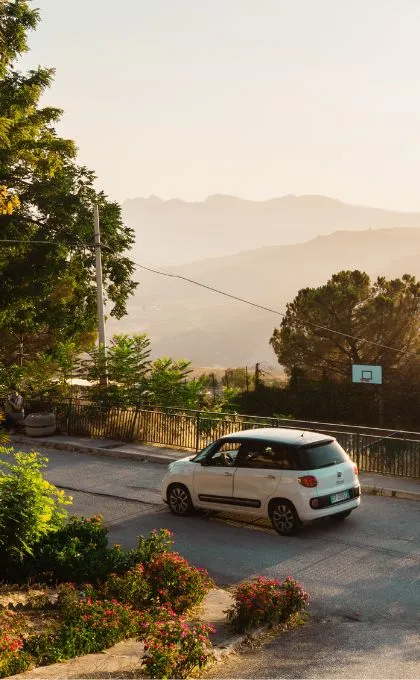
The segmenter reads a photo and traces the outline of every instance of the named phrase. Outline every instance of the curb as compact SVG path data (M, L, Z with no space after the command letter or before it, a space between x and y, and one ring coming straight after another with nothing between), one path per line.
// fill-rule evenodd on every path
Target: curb
M362 494L367 495L376 496L380 496L396 498L407 500L420 501L420 492L416 492L399 490L383 487L379 487L370 485L366 485L362 484Z
M32 438L21 435L14 435L13 442L29 445L35 447L40 446L57 450L62 450L81 453L88 455L95 455L115 458L135 460L140 462L149 461L161 464L166 465L180 458L180 456L171 456L164 454L155 453L146 448L142 449L138 452L134 451L127 451L115 449L105 449L98 447L92 447L79 444L74 444L63 442L56 442L40 438Z
M139 447L139 452L114 449L107 449L63 442L57 442L46 439L27 437L23 435L14 435L13 442L29 445L34 447L39 446L61 450L99 456L133 460L140 462L148 461L163 465L167 465L172 462L180 459L181 456L176 454L170 455L157 453L150 447ZM362 495L381 496L401 499L406 500L420 501L420 492L400 490L396 489L366 484L362 484ZM188 455L188 452L179 452L183 455Z
M213 655L215 663L221 663L225 657L229 656L235 653L240 646L246 641L257 639L269 629L268 625L261 627L243 634L229 637L213 646Z

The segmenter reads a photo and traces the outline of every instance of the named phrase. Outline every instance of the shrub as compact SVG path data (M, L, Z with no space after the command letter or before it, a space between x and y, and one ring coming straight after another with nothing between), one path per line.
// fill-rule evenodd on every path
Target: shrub
M34 570L38 576L42 574L44 578L49 575L54 580L81 583L87 581L94 581L105 576L107 569L108 541L107 530L100 515L91 518L81 517L71 517L67 524L41 542L37 549L35 557Z
M67 584L61 589L58 601L58 607L62 615L60 627L29 637L23 647L34 656L38 664L49 664L72 658L79 655L97 652L109 647L126 638L138 636L144 629L145 616L128 605L114 600L105 600L93 599L89 593L95 594L92 588L83 597L71 584Z
M147 670L148 676L152 678L186 678L190 676L192 671L196 669L203 669L212 653L209 634L216 632L214 628L206 624L199 624L190 628L183 617L176 616L175 612L170 608L161 607L159 618L150 627L145 643L145 653L143 663Z
M0 678L8 677L27 670L32 664L32 660L30 655L22 651L23 643L23 634L26 629L25 619L20 615L8 610L2 610L0 613Z
M67 512L62 508L72 500L42 477L41 469L46 466L47 459L35 452L29 453L19 452L13 453L2 451L13 457L13 463L6 460L0 460L0 549L2 556L2 562L0 570L0 578L22 570L24 559L33 554L36 545L45 537L63 527Z
M130 551L135 553L135 560L146 566L150 564L158 555L169 552L172 548L174 542L173 537L173 533L166 529L160 529L158 530L152 530L146 538L141 535L138 539L138 545L135 551Z
M137 549L125 551L118 545L108 548L108 531L100 514L92 517L72 517L68 523L57 532L49 536L39 544L31 570L39 577L61 582L71 581L80 584L87 582L98 582L103 580L111 573L122 574L139 562L147 564L156 556L170 549L173 541L171 532L165 529L151 531L148 537L139 536Z
M274 625L285 621L292 615L305 609L309 601L309 596L298 582L291 577L287 577L283 583L276 579L271 579L260 576L243 582L236 589L234 593L234 603L227 611L227 618L237 632L243 632L249 629L263 624Z
M165 552L156 556L150 563L146 569L146 573L152 594L160 604L170 604L176 613L181 614L191 607L200 603L208 592L214 585L206 570L192 566L176 552Z
M121 575L113 574L109 576L102 589L102 593L106 599L115 599L126 604L129 604L137 609L141 609L150 604L152 599L152 595L149 583L145 575L144 565L139 564Z

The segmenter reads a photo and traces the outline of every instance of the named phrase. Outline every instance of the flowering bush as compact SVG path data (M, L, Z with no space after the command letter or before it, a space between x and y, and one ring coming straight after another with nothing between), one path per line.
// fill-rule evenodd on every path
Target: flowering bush
M89 586L82 594L71 584L67 584L61 589L58 601L58 607L62 615L61 624L58 628L50 630L38 635L31 636L25 643L25 648L36 657L38 664L48 664L72 658L79 655L97 652L111 646L120 641L129 637L134 637L144 630L144 623L146 616L135 610L129 605L120 603L116 600L100 600L91 598L95 591Z
M200 603L208 592L215 585L206 570L192 566L176 552L164 552L156 556L147 567L145 572L149 582L152 596L162 604L170 604L176 613L183 613L189 608Z
M136 561L140 562L145 566L149 565L158 555L169 552L172 548L174 542L173 537L173 533L166 529L161 529L157 530L152 530L146 538L141 535L138 539L138 544L135 552L134 550Z
M291 615L304 610L309 601L309 596L298 582L289 575L282 584L278 579L271 579L260 576L243 582L236 589L234 593L234 603L226 612L229 621L237 632L243 632L249 629L263 624L274 625L287 620Z
M26 629L25 619L20 615L8 610L2 610L0 613L0 678L8 677L27 670L31 665L31 656L22 652L23 642L23 633Z
M152 678L188 678L194 669L203 669L211 655L211 645L208 634L214 633L216 629L206 624L199 624L190 628L186 623L184 617L175 615L174 609L162 607L159 616L149 627L145 642L145 652L143 663L147 670L148 676Z
M101 592L105 598L110 599L114 598L121 602L131 605L137 609L141 609L151 603L152 595L149 583L145 575L145 570L143 564L139 564L121 575L113 574L109 576L102 589Z

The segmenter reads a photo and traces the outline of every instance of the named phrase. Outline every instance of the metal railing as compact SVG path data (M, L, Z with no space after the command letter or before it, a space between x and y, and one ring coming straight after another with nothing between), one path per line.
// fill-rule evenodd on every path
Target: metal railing
M126 408L95 405L84 400L48 400L45 407L55 412L58 432L72 436L81 436L153 444L197 452L212 441L226 434L256 427L285 427L293 429L318 431L335 437L356 463L361 471L382 473L415 478L420 476L420 433L400 432L334 424L299 421L275 418L158 407L137 407ZM25 400L27 413L42 410L40 401Z

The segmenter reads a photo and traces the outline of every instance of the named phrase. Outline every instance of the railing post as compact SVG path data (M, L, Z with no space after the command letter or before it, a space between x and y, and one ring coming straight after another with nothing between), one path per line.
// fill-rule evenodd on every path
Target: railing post
M200 446L200 413L199 409L196 413L195 425L196 429L196 436L195 447L196 453L198 453Z

